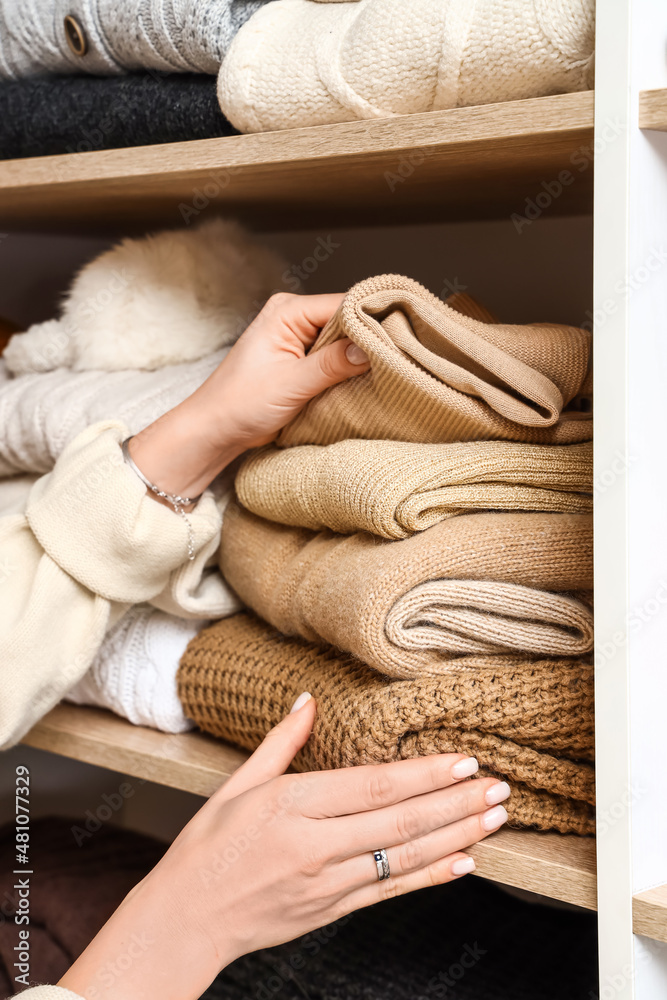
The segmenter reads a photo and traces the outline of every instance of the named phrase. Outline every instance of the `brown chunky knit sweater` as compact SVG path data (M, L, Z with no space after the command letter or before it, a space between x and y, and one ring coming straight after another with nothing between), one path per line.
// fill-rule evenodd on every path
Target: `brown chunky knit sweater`
M527 661L511 657L467 657L442 675L408 681L388 681L350 656L283 636L255 617L244 613L217 622L192 640L181 661L178 676L179 695L185 711L203 730L253 750L272 726L283 718L300 692L308 689L319 703L314 732L295 762L300 770L325 769L453 751L476 755L483 771L505 778L513 788L508 810L512 824L584 834L593 833L594 774L589 761L593 753L593 667L574 660Z
M319 337L313 351L347 336L370 356L370 371L333 387L313 399L281 433L278 445L327 444L348 438L385 439L425 443L476 440L503 440L562 444L593 439L591 414L565 409L587 384L591 345L591 334L579 328L551 324L509 325L488 323L456 311L411 279L397 275L383 275L365 280L352 288Z
M517 652L534 655L582 655L592 649L593 627L590 600L575 599L567 592L589 592L592 587L592 518L589 514L479 513L446 520L403 541L388 541L363 533L347 536L283 526L257 517L232 503L224 515L220 556L222 573L243 601L284 634L335 645L389 676L406 678L450 671L453 659L461 654Z

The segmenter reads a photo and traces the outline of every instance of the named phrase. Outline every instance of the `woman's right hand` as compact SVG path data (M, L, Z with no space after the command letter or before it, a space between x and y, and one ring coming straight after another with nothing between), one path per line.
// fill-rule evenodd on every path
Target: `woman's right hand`
M163 1000L196 1000L224 966L243 954L291 940L363 907L395 895L455 879L475 867L464 851L504 824L507 814L500 802L509 795L509 787L495 779L460 780L476 771L476 762L459 754L438 755L384 764L302 774L283 774L312 731L316 708L311 698L274 728L251 758L217 791L187 825L160 862L131 893L59 984L90 1000L146 1000L157 995ZM372 850L385 847L391 868L391 879L378 881Z

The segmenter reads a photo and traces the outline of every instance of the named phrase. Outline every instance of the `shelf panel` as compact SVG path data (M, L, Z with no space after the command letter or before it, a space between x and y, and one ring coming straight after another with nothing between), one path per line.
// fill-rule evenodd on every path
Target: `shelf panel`
M188 733L175 736L131 724L104 710L61 704L54 709L25 736L24 744L207 797L247 759L248 754L202 733ZM596 905L595 848L593 839L503 829L471 850L477 862L477 875L508 885L528 890L593 909Z
M162 733L150 728L135 726L105 710L63 704L57 706L26 735L22 742L26 745L207 797L234 772L248 757L247 753L199 732L192 732L176 735Z
M239 217L259 229L500 217L526 212L526 200L539 198L548 214L576 214L592 211L593 92L578 93L375 120L127 149L90 152L0 162L0 229L108 233L140 231L151 226L181 226L216 210ZM573 179L562 186L557 178L565 169Z
M667 131L667 89L640 91L639 100L639 127L644 130Z
M667 885L663 885L633 896L633 929L634 933L667 943Z

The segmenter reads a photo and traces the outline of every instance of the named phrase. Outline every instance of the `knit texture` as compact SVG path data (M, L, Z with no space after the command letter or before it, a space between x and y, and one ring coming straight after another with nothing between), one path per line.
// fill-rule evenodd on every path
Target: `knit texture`
M22 510L0 518L0 661L3 665L3 685L0 703L0 748L17 742L86 672L101 647L106 634L134 604L146 602L182 617L213 618L238 610L238 603L211 564L220 541L221 511L212 492L207 491L189 516L193 528L195 560L188 560L188 531L183 519L149 497L143 484L122 459L120 443L128 432L122 424L108 422L87 429L66 448L51 473L38 479L23 495Z
M65 368L80 370L154 369L199 359L234 343L275 289L280 287L285 262L236 223L212 217L193 229L167 230L134 239L127 238L87 263L76 276L65 297L60 318L33 325L28 331L13 336L3 355L7 367L14 376Z
M217 73L237 30L269 0L181 0L34 0L19 4L12 0L0 0L0 76L18 78L49 73L111 75L129 71L142 70ZM75 55L68 46L63 25L66 15L74 15L86 36L88 50L83 56Z
M524 510L580 513L592 511L593 467L592 445L544 446L505 442L462 442L434 445L352 439L325 446L304 446L282 449L271 446L249 454L236 476L235 487L240 502L253 513L276 522L318 530L327 528L340 533L367 531L386 538L401 539L454 515L476 510Z
M105 822L95 829L95 815L92 824L88 816L74 817L50 816L31 819L30 828L30 857L34 874L30 881L30 979L36 983L55 982L61 978L120 904L125 896L163 856L166 846L149 837ZM15 888L16 824L7 824L0 828L0 896L3 901L3 919L0 923L0 996L7 997L16 985L14 981L18 929L13 920L19 902ZM42 986L19 994L29 1000L79 1000L77 995L53 986ZM118 785L110 786L113 790L107 799L124 801ZM133 778L120 783L120 787L137 791ZM103 805L102 816L111 808L105 801L98 801L93 806Z
M508 780L514 790L507 806L511 824L587 834L594 831L594 777L591 765L577 758L593 757L593 667L573 660L524 661L511 658L470 658L441 676L390 682L351 657L319 646L285 638L255 617L243 613L214 624L192 640L180 663L177 688L186 714L206 731L252 750L287 712L300 692L308 690L317 701L318 711L313 733L294 763L298 770L315 770L395 760L445 752L462 752L476 756L483 770Z
M55 76L0 82L0 160L166 143L226 136L237 133L221 113L213 80L210 76L189 74L152 75L136 73L126 77L100 78L81 76Z
M107 708L136 725L148 726L165 732L178 733L192 729L193 723L185 717L177 694L176 677L179 661L188 643L208 622L204 620L183 620L144 605L137 605L129 610L122 620L107 633L102 646L86 674L66 695L66 700L78 704Z
M407 677L451 671L453 657L472 652L496 653L514 651L536 655L579 655L591 651L593 638L591 606L569 594L592 590L592 520L591 515L484 513L449 519L403 541L385 541L365 533L347 536L283 526L259 518L232 503L224 515L220 554L222 574L244 603L285 634L335 645L390 677Z
M385 439L424 443L476 440L499 440L562 444L592 440L592 414L564 409L586 386L591 350L591 334L579 328L546 324L518 326L484 323L452 309L415 281L398 275L382 275L354 285L315 343L314 351L347 336L370 357L370 371L330 388L312 400L280 433L278 445L327 444L349 438Z
M127 426L129 435L137 433L188 397L209 377L230 350L224 348L198 361L168 366L152 371L128 370L113 372L92 371L74 372L66 368L8 379L0 384L0 476L12 476L19 473L40 474L50 471L68 444L86 428L104 420L117 419Z
M593 85L594 33L594 0L501 0L492 4L455 0L360 0L356 3L314 3L310 0L277 0L258 11L238 33L220 70L218 92L223 113L243 132L255 132L387 117L465 106L509 101L588 89Z
M280 1000L441 1000L590 1000L597 995L595 915L587 912L565 913L513 899L491 883L477 878L465 878L456 882L395 898L364 910L286 945L248 955L223 971L205 995L206 1000L264 1000L273 994Z

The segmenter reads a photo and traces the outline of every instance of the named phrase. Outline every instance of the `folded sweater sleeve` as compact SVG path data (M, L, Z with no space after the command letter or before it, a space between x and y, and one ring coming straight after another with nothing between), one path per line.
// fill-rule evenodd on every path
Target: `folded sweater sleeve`
M221 514L213 495L206 494L188 517L194 534L195 562L188 563L188 529L184 519L148 496L142 483L123 461L120 445L127 432L123 425L112 420L90 427L72 441L59 458L52 472L36 481L29 492L23 512L0 517L0 748L14 744L85 674L106 633L132 604L155 600L165 593L177 593L182 587L173 585L186 573L202 573L220 534ZM197 586L189 578L188 591Z

